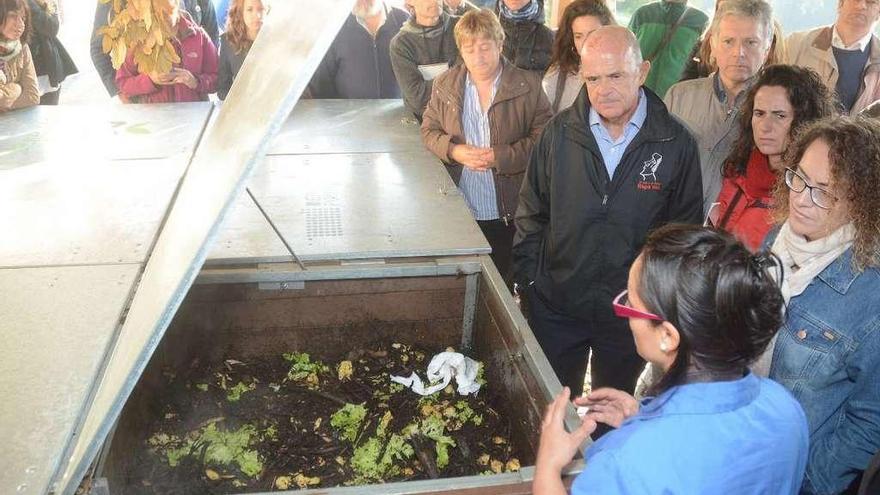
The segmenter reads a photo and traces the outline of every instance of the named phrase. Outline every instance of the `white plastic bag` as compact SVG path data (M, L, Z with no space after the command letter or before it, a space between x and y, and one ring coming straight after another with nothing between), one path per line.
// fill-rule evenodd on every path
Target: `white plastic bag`
M408 377L394 376L390 377L393 382L401 384L418 394L424 396L433 394L443 389L455 378L457 385L457 390L460 395L476 394L480 388L480 384L476 383L480 363L459 353L451 352L441 352L433 357L427 368L427 379L432 385L426 388L420 377L415 372Z

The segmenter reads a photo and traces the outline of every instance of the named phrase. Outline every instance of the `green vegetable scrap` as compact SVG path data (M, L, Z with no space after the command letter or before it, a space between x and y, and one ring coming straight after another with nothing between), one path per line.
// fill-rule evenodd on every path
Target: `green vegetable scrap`
M260 439L256 428L250 425L245 425L233 431L218 430L216 423L212 422L200 430L191 432L184 441L177 436L159 433L147 440L153 452L165 456L169 466L176 467L185 457L195 457L204 451L204 465L219 465L228 466L234 464L247 476L257 478L263 469L262 461L257 451L251 448L251 444Z
M435 442L436 461L437 467L441 469L447 466L449 462L449 447L454 447L456 444L453 438L444 434L446 425L442 418L433 415L424 419L419 427L419 431L426 437Z
M331 426L341 433L343 437L351 442L355 442L361 423L366 416L366 409L363 404L352 404L348 403L331 416Z
M357 475L352 484L361 484L372 481L383 481L388 478L399 475L401 471L400 466L395 465L395 461L406 461L414 455L414 450L402 435L392 434L386 443L383 437L376 436L370 438L355 450L351 460L351 465ZM382 452L383 446L385 450Z
M310 388L316 388L320 385L319 374L329 373L329 368L320 361L311 361L309 354L305 353L284 353L283 358L292 364L285 379L296 382L303 382Z
M240 400L242 395L247 392L251 391L255 389L255 383L246 384L242 382L238 382L237 384L227 391L227 400L230 402L236 402Z
M262 470L262 463L257 452L249 448L252 442L258 439L257 429L250 425L245 425L234 431L226 431L218 430L214 422L203 429L201 436L195 443L196 446L205 448L205 462L209 464L214 463L224 465L237 464L242 472L248 476L256 478Z

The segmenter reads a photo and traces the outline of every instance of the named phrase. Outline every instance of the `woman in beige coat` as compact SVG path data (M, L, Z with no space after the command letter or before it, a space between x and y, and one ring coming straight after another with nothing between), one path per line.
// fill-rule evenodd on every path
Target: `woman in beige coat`
M36 105L39 103L39 93L35 71L30 50L26 43L29 30L29 12L24 0L0 0L0 112Z

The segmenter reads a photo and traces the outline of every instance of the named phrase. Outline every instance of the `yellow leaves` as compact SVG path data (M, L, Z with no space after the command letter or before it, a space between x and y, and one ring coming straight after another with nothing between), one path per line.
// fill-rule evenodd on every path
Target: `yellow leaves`
M490 455L488 454L482 454L477 460L478 464L482 466L486 466L489 464L490 460Z
M114 68L118 69L130 53L140 73L167 73L180 59L171 43L166 43L172 38L171 11L168 2L154 2L150 0L113 0L112 18L108 25L98 29L98 34L102 35L102 50L109 54ZM100 0L106 4L112 0Z
M302 489L306 488L310 486L319 485L321 481L320 477L312 477L306 476L301 473L298 473L294 476L293 481L298 487Z
M339 363L337 370L339 381L345 381L350 380L353 373L353 365L351 361L346 360Z
M291 477L287 476L280 476L275 479L275 487L280 490L289 490L291 483Z
M520 470L521 466L519 460L516 458L511 458L506 464L505 469L506 467L506 471L511 472L516 472Z
M504 465L501 461L497 460L492 460L490 463L490 468L495 474L499 474L503 471Z
M124 40L119 40L112 44L112 48L110 51L111 60L114 68L119 68L123 63L126 57L127 53L127 49Z

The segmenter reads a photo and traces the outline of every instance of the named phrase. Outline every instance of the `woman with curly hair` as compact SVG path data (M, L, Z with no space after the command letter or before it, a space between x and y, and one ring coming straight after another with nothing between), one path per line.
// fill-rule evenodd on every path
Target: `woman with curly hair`
M778 232L771 233L765 243L782 262L783 275L779 284L787 305L785 322L753 371L768 375L791 391L805 409L810 431L810 452L802 493L843 493L880 449L880 282L880 195L876 192L880 179L880 124L871 118L839 117L817 121L802 131L787 152L784 179L775 192L775 216L782 224Z
M543 88L548 97L554 114L571 106L583 87L583 81L579 73L581 48L588 35L600 26L616 24L612 13L603 0L575 0L566 7L559 22L559 29L555 38L549 66L542 83Z
M815 72L809 69L786 65L775 65L763 69L747 94L740 117L740 135L722 169L723 179L721 190L709 217L715 226L732 233L753 251L757 249L772 226L771 198L772 190L784 168L783 155L796 130L809 122L832 115L835 110L832 95Z
M219 54L220 62L218 73L218 96L221 100L225 99L263 23L263 18L267 10L267 3L260 0L232 0L229 9L226 24L226 30L221 37Z
M24 0L0 0L0 112L22 108L39 104L39 93L33 61L27 41L30 30L30 21L29 10Z
M797 494L807 461L808 439L806 417L794 397L779 384L749 372L748 367L763 352L782 322L783 298L771 275L775 261L765 253L755 256L727 233L690 225L666 225L653 233L630 268L627 289L611 302L616 316L627 319L638 353L661 371L663 375L641 403L624 391L601 387L574 404L589 407L581 427L568 434L563 427L570 391L566 388L548 408L543 422L533 484L534 495L565 495L560 473L599 421L617 428L594 442L585 453L585 467L571 487L571 495L664 493L687 494Z

